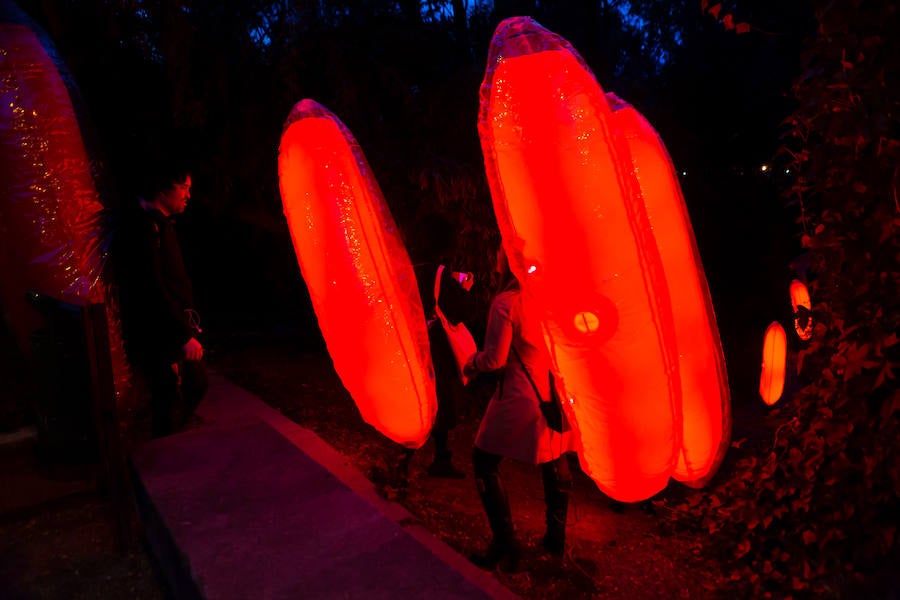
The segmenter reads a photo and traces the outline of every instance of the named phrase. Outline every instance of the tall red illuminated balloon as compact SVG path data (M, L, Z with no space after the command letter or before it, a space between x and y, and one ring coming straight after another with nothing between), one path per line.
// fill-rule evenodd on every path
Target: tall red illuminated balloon
M583 468L606 494L624 501L644 500L663 488L672 475L697 486L709 478L718 465L727 442L729 424L727 386L715 322L680 191L667 156L653 129L629 107L611 106L586 64L567 42L526 17L501 22L494 36L482 89L479 128L495 211L510 265L541 315L546 341L571 402L569 408L580 439L579 457ZM686 288L673 291L687 272ZM665 257L660 251L658 236L665 237ZM699 327L699 341L679 337L695 335ZM683 400L683 384L691 398Z
M682 389L683 428L682 449L672 477L691 486L702 486L716 471L729 444L731 427L730 396L724 358L712 303L689 216L672 162L658 134L646 119L631 106L611 94L606 95L614 111L612 121L617 129L617 136L627 141L635 174L650 222L654 225L653 237L659 250L670 294L677 338L679 371Z
M279 156L280 190L298 261L324 338L338 374L357 405L364 420L394 441L416 449L425 442L433 424L437 406L425 319L413 268L388 208L359 145L344 124L336 116L313 100L305 99L294 106L283 128Z
M40 324L35 312L25 304L25 291L32 290L71 302L100 301L103 297L98 260L92 250L99 233L93 217L102 207L69 88L49 42L14 4L3 0L0 4L0 297L11 327L27 353L29 333Z
M606 494L624 501L645 499L665 487L681 448L681 393L677 370L677 350L667 286L656 246L641 241L652 234L645 208L636 196L637 184L621 166L629 159L626 142L615 140L610 108L593 75L568 43L529 19L519 17L502 22L495 33L482 89L479 128L495 210L511 268L541 312L547 344L567 392L575 400L570 406L581 442L579 454L583 468ZM597 327L577 327L595 321Z

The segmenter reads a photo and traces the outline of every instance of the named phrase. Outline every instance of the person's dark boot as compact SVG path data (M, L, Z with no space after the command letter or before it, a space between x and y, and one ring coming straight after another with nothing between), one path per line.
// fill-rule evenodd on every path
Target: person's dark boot
M568 492L571 485L571 478L568 471L565 455L559 459L542 465L542 476L544 487L546 507L546 521L547 529L542 541L544 547L552 556L561 557L565 554L565 533L569 496Z
M451 461L451 453L447 452L440 454L436 454L433 462L427 468L426 472L431 477L439 478L460 479L465 478L465 474L454 467Z
M485 569L492 569L498 566L509 573L517 572L520 555L520 549L515 532L505 488L498 472L485 477L477 478L476 483L493 534L493 538L485 553L471 555L470 559L475 565Z
M400 449L396 464L396 472L401 478L409 478L410 467L414 454L414 450L406 447Z
M482 569L489 570L499 567L504 571L510 573L516 573L518 569L521 551L517 540L514 538L504 541L500 541L495 538L490 543L484 554L473 553L470 557L471 562Z
M552 555L558 557L562 557L565 552L565 535L568 501L568 494L563 493L556 500L552 507L548 506L546 515L547 529L542 541L545 549Z

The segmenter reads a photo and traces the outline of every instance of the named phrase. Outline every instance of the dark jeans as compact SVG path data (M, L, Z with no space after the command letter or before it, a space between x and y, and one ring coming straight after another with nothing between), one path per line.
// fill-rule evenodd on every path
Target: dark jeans
M202 400L208 387L206 368L202 361L185 361L177 363L179 371L177 374L172 365L165 362L149 361L139 365L151 394L152 434L154 438L169 435L181 428Z

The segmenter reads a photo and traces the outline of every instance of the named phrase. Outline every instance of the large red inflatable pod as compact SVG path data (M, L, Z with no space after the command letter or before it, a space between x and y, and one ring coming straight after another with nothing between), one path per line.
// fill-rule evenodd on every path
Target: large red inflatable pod
M659 250L671 300L677 338L679 371L681 380L683 424L682 448L673 477L691 486L701 486L715 473L729 444L731 427L730 398L726 368L711 298L687 210L673 165L664 144L650 123L634 108L612 94L606 94L613 111L612 118L618 137L626 139L640 193L650 221L653 226L653 237Z
M28 351L29 334L41 324L36 311L26 305L26 292L31 290L73 303L103 300L98 256L93 250L99 236L96 214L102 207L72 97L74 85L48 40L13 3L2 0L0 4L0 305L24 352Z
M421 447L430 433L437 406L425 319L411 262L386 204L364 156L352 134L336 116L313 100L305 99L294 106L283 128L279 156L279 174L281 195L297 258L324 338L338 374L354 400L364 420L392 440L412 448Z
M583 468L605 494L625 502L646 499L665 487L681 453L682 403L675 329L665 274L626 140L617 138L611 109L599 84L576 51L564 40L526 17L503 21L494 33L481 94L479 129L495 211L511 268L540 313L549 350L571 402L569 409L580 440L579 457Z

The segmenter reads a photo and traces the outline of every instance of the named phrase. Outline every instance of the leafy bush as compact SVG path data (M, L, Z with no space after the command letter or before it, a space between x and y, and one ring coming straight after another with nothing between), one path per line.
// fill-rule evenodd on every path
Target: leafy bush
M896 231L900 218L897 187L900 146L898 139L898 49L896 7L886 2L831 2L813 1L819 31L808 41L803 58L803 73L792 86L797 108L786 123L788 134L783 153L794 179L784 193L789 205L798 209L805 257L797 264L801 278L807 266L816 327L812 342L796 354L796 368L809 383L766 417L771 435L764 445L742 447L729 475L712 490L695 494L676 510L681 518L706 530L729 555L734 586L755 597L806 595L829 597L862 593L887 596L900 588L895 570L898 563L897 524L900 493L900 460L895 446L900 435L900 398L894 372L898 364L898 241Z

